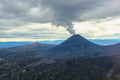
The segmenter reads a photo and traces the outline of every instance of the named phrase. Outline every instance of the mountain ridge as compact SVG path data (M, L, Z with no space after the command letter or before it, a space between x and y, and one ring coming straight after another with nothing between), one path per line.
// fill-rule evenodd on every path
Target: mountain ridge
M48 44L44 44L36 42L36 43L24 45L22 46L17 46L9 48L9 49L14 50L43 50L51 48L55 46L56 45Z

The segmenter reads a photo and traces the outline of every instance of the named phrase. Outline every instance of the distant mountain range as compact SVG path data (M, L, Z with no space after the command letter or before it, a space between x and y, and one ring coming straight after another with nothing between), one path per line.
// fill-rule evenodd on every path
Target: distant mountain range
M8 57L8 56L18 56L19 57L20 55L28 56L34 54L34 56L38 55L38 57L41 57L41 55L43 56L43 54L41 54L43 51L45 51L56 46L56 45L51 45L51 44L42 44L37 42L37 43L27 44L27 45L21 45L21 46L10 47L10 48L0 48L0 57L3 57L4 56L4 57ZM37 54L35 55L35 54ZM5 56L6 55L6 56Z
M27 50L25 51L32 50L38 50L42 51L56 46L57 45L47 44L43 44L36 42L37 43L29 44L21 46L10 47L9 49L14 50L21 50L19 51L24 50L22 51Z
M102 45L109 45L117 43L119 43L120 39L89 39L89 41L90 41L97 44ZM36 43L34 42L0 42L0 47L9 48L10 47L19 46L31 44ZM47 40L49 41L41 41L38 43L47 44L56 44L57 45L62 43L63 42L65 41L63 40L57 40L51 41Z

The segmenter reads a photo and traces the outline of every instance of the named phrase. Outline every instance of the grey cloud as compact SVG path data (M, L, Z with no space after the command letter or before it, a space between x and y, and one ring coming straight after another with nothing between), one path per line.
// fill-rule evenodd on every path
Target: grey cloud
M2 38L19 38L32 39L51 39L51 37L58 38L56 39L61 39L68 38L64 35L58 36L56 36L56 34L52 35L48 35L49 33L46 34L42 34L42 33L38 35L35 34L37 33L13 33L9 34L0 32L1 39Z
M73 26L72 22L75 21L80 21L80 18L77 17L79 17L78 14L82 14L87 11L91 8L93 8L93 2L96 0L86 0L82 1L76 0L72 1L74 0L70 0L68 3L68 0L60 0L62 1L58 0L43 0L41 1L43 6L48 8L49 7L54 13L54 17L52 17L53 19L51 22L56 25L60 25L65 26L67 30L71 33L74 33Z
M117 16L120 17L120 9L117 9L120 7L119 2L120 4L120 0L1 0L0 7L0 29L15 28L16 28L20 25L23 25L29 23L49 23L49 22L55 25L60 26L64 26L70 33L74 33L75 32L73 29L73 22L77 21L77 22L81 21L94 20L98 20L104 18Z

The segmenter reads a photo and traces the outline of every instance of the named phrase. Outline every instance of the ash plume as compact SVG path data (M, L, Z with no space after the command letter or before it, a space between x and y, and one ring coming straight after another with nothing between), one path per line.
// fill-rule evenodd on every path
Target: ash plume
M75 30L74 29L74 24L71 23L73 22L69 22L65 21L65 22L60 23L62 24L57 23L53 23L53 25L59 26L63 26L70 34L76 34Z

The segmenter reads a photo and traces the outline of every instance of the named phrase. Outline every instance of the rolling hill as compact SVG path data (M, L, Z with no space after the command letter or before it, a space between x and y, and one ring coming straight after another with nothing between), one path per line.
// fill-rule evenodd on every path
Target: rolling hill
M36 43L32 43L34 44L30 44L21 46L17 46L9 48L9 49L14 50L18 50L23 51L26 50L24 51L33 50L41 50L39 51L43 50L41 51L54 47L55 45L50 44L46 44Z

